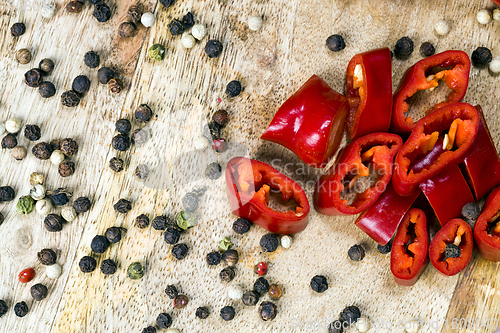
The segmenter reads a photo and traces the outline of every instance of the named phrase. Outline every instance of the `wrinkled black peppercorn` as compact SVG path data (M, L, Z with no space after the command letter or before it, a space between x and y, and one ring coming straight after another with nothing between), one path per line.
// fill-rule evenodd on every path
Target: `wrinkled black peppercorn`
M180 237L180 233L177 229L172 227L168 227L164 234L164 239L167 244L170 244L173 245L178 243Z
M212 180L216 180L217 179L221 176L222 172L222 170L221 166L217 162L213 162L208 165L205 171L205 176L210 179Z
M220 277L223 282L228 282L232 281L235 277L235 271L233 267L226 267L219 273Z
M156 319L156 322L159 327L163 329L165 329L169 328L172 324L172 318L169 314L165 313L160 313Z
M24 317L28 313L29 309L27 305L24 301L22 301L15 304L14 309L15 315L18 317Z
M178 260L183 260L186 256L188 252L189 249L187 245L183 243L178 244L174 245L171 251L173 256Z
M248 291L244 293L242 299L243 304L247 306L255 306L258 302L260 298L260 294L258 292L254 291Z
M32 149L32 152L35 157L42 160L46 160L49 159L51 154L52 154L53 150L52 146L50 144L43 142L39 142L41 143L37 143Z
M142 180L146 179L148 177L149 171L149 167L145 164L141 164L137 166L135 172L135 176Z
M252 224L253 223L248 220L243 218L239 218L233 223L232 230L239 234L244 234L248 232L249 231Z
M108 248L110 244L106 237L101 235L98 235L94 237L91 242L91 248L93 252L98 253L104 253Z
M103 67L98 70L98 81L102 84L108 84L108 82L112 79L116 77L116 74L111 68L107 67Z
M124 232L127 230L126 229L118 227L111 227L106 230L105 235L106 239L110 242L108 243L117 243L121 240L122 236L122 232Z
M119 200L114 206L115 211L124 214L128 213L132 208L131 202L125 199L119 199Z
M182 204L185 210L187 211L194 212L198 207L199 200L197 195L195 193L191 192L188 193L183 196L182 200Z
M310 285L313 290L318 293L322 293L326 291L328 288L328 283L326 277L321 275L317 275L313 277L310 282Z
M175 19L168 24L168 28L170 32L173 36L181 35L184 31L184 27L181 21Z
M259 277L255 282L253 288L253 290L261 295L262 295L268 292L269 288L269 282L263 277Z
M270 233L268 233L263 236L260 241L260 245L263 251L266 252L274 252L278 248L279 242L277 235Z
M151 108L146 104L141 104L135 111L135 117L137 122L142 123L146 123L150 121L153 113Z
M115 150L122 151L126 151L130 146L130 139L127 135L123 134L119 134L112 138L112 145Z
M423 56L427 57L431 56L435 54L435 49L433 45L429 42L425 42L421 44L420 51Z
M0 187L0 202L4 201L7 202L12 201L15 197L15 192L13 188L9 186L4 186Z
M402 37L397 41L394 49L394 53L397 59L404 59L413 53L414 47L413 41L408 37Z
M214 58L219 57L222 52L223 48L223 46L221 42L217 40L210 40L206 43L205 47L205 51L208 57L210 58Z
M136 129L133 134L133 139L134 143L140 146L146 143L149 139L149 134L148 130L142 129Z
M173 285L168 285L165 290L166 295L171 299L175 299L178 295L178 291L176 287Z
M157 332L156 328L152 326L147 326L149 327L144 328L141 333L155 333Z
M55 139L51 141L50 144L53 150L60 150L61 142L61 140L57 139Z
M12 149L16 147L18 143L17 140L16 136L10 133L9 133L2 139L2 143L1 144L3 149Z
M36 68L30 70L24 74L25 78L25 83L30 87L34 88L38 88L43 81L43 73L40 69Z
M132 21L133 22L136 24L140 23L143 12L143 9L141 4L139 3L140 4L132 5L130 6L127 12L127 14Z
M361 317L361 313L358 307L354 306L348 306L340 313L339 320L342 322L346 322L350 324L357 322L357 320Z
M479 216L481 212L479 207L476 203L472 202L465 204L462 209L461 213L463 217L469 220L476 221Z
M378 251L382 254L387 254L391 252L392 246L392 240L386 244L382 246L381 244L377 245L377 247Z
M47 58L43 59L42 59L39 64L39 69L46 75L50 75L53 70L55 66L54 62L50 59Z
M360 261L364 258L365 254L365 252L364 248L360 245L357 244L353 246L348 250L348 255L351 260L356 261Z
M7 313L8 309L8 307L5 301L4 300L0 300L0 317L1 317Z
M129 38L135 36L137 29L136 25L132 22L122 22L119 27L118 32L121 38Z
M40 301L47 297L48 292L48 288L44 285L39 283L34 285L33 285L30 290L32 296L35 301Z
M115 122L115 127L116 131L122 134L126 134L130 132L131 128L131 124L129 120L127 119L120 119Z
M94 51L90 51L86 53L84 57L84 62L87 67L92 68L97 68L100 64L100 56Z
M26 27L24 23L20 22L16 23L11 26L11 32L12 36L17 37L21 36L22 35L26 32Z
M206 137L210 140L216 140L221 138L221 128L219 124L217 122L213 121L208 124L209 135Z
M37 256L42 265L54 265L56 262L57 258L56 254L53 250L49 249L42 249L41 251L37 253Z
M75 166L74 162L68 161L63 161L59 164L58 169L58 171L61 177L68 177L74 174L75 170Z
M342 36L337 34L336 34L329 36L326 41L326 45L328 49L334 52L338 52L344 50L346 45Z
M184 15L182 19L182 23L184 27L184 29L188 29L194 26L195 23L193 14L190 12L188 12L188 13Z
M333 322L328 326L328 333L343 333L343 323L339 320L337 320Z
M140 214L142 215L137 216L135 220L135 224L138 228L143 229L149 226L150 222L150 220L148 216L144 214Z
M81 258L79 262L79 266L80 270L84 273L88 273L93 272L96 268L97 264L96 260L92 257L88 256L85 256Z
M162 231L166 229L170 224L166 216L158 216L153 219L151 224L154 229L157 230Z
M226 94L230 97L235 97L239 95L241 93L242 89L241 82L237 80L232 80L234 81L229 82L226 87Z
M199 307L196 309L195 316L201 319L205 319L208 318L209 314L210 314L208 308L206 307Z
M473 51L471 58L472 62L475 67L481 68L485 67L488 63L492 61L492 54L490 50L488 48L484 47L478 47L477 49Z
M50 232L57 232L61 231L64 223L64 219L60 216L56 214L49 214L45 217L44 221L44 225L46 229Z
M56 89L53 83L49 82L50 81L44 81L46 82L42 82L39 86L39 94L44 98L49 98L55 95L56 93Z
M77 107L80 102L80 97L77 92L70 90L72 91L67 91L62 94L61 97L61 102L63 106L70 107Z
M216 251L215 251L207 254L206 258L207 264L212 266L214 265L218 265L221 261L221 256L220 252Z
M41 131L38 125L26 125L25 128L24 134L26 138L30 141L36 141L40 139L41 135Z
M83 75L79 75L73 80L72 85L72 89L76 92L81 94L85 94L90 88L90 80L87 76Z
M231 266L233 266L237 264L239 259L239 255L237 251L233 249L229 249L222 254L222 259L226 265Z
M90 210L90 209L92 205L91 201L88 198L84 197L79 197L73 202L73 206L76 212L79 213L84 213Z
M231 306L226 306L222 308L220 312L221 318L225 321L229 321L235 318L235 311L233 307Z
M106 275L111 275L115 273L117 269L117 265L116 262L111 259L106 259L101 262L100 268L102 273Z
M47 192L50 196L53 203L57 206L63 206L67 204L72 196L72 194L64 189L65 188L59 188L55 190Z
M461 249L456 245L452 243L446 245L445 250L444 256L445 260L448 258L456 258L461 256Z
M110 169L115 172L117 173L123 171L124 167L124 161L121 159L114 157L110 160L109 165Z
M224 127L229 121L229 116L227 112L227 111L221 109L215 112L212 118L213 122L214 122L221 127Z
M266 321L275 319L277 314L277 307L274 303L266 301L265 301L260 304L259 309L259 313L262 319L262 320Z
M104 3L100 3L95 6L94 10L93 15L97 20L99 22L104 22L108 21L111 17L111 11L109 7Z

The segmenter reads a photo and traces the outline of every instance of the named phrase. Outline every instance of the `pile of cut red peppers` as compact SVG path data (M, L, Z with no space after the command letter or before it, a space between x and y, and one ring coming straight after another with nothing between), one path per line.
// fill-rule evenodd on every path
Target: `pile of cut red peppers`
M353 57L347 66L344 95L337 93L315 74L281 106L261 138L281 145L291 150L306 164L318 168L324 168L337 152L345 130L350 143L340 150L334 163L317 181L313 197L314 207L319 213L332 216L360 214L355 224L379 244L386 245L394 236L391 254L391 270L397 283L404 285L413 285L424 270L429 260L436 269L446 275L455 275L467 266L472 256L474 243L483 259L500 262L500 186L490 193L472 230L468 223L459 218L464 204L479 201L500 183L500 160L492 140L480 106L461 103L466 93L469 81L470 63L468 55L462 51L450 50L420 60L406 71L396 92L392 94L392 55L387 47L359 54ZM310 207L306 194L298 184L266 163L237 156L228 162L225 174L230 204L234 213L274 233L291 234L304 230L307 226ZM437 88L440 80L451 90L445 100L428 110L425 117L416 122L406 115L410 106L408 99L420 91ZM440 229L429 242L428 224L431 219L428 211L412 207L418 197L425 197L440 224ZM294 200L297 206L295 210L284 211L273 210L268 205L271 190L280 191L284 200Z

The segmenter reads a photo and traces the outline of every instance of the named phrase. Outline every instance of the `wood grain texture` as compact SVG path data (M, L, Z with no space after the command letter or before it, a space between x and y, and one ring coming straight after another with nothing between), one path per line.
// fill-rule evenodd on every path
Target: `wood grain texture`
M0 205L6 221L0 228L0 298L11 304L25 299L31 307L29 315L19 320L11 311L0 320L4 332L136 332L153 323L160 312L169 312L180 332L323 332L345 306L355 304L371 321L393 323L419 319L438 326L423 326L422 332L469 332L468 327L452 326L454 319L499 319L500 283L497 264L489 263L475 255L469 267L457 277L443 277L430 264L416 285L408 289L394 284L389 267L389 257L378 254L375 243L353 225L354 217L332 218L312 212L307 230L295 236L292 248L271 254L260 253L259 241L265 231L257 227L241 237L230 230L235 218L226 202L224 177L212 182L204 177L205 166L217 160L222 166L233 156L243 155L268 162L301 184L310 199L319 171L305 167L291 152L277 145L258 140L281 103L315 72L336 90L342 93L346 65L353 55L376 47L393 47L399 37L408 36L415 41L416 50L407 61L393 60L393 85L395 89L404 71L421 57L417 50L423 41L431 41L439 52L449 49L462 49L470 55L477 46L487 46L500 56L497 43L500 30L498 21L482 27L475 19L476 11L491 4L486 0L476 1L453 0L437 2L424 1L299 0L237 1L184 0L167 9L152 0L143 2L146 8L156 11L157 23L148 30L142 27L133 39L119 39L116 30L133 0L111 1L114 14L111 22L100 24L93 18L89 4L80 15L66 13L60 0L57 16L47 21L36 12L0 6L0 121L16 116L26 124L38 124L42 129L42 141L73 136L81 147L74 158L78 171L68 179L60 178L54 165L36 160L31 154L22 162L14 161L5 150L0 151L0 183L14 186L18 197L29 192L28 175L35 170L46 174L48 188L67 187L77 196L90 196L94 203L92 210L66 225L59 235L46 232L37 213L24 217L17 215L14 202ZM230 236L241 256L236 268L237 276L229 285L251 289L256 278L252 266L263 259L270 261L269 281L284 286L284 297L277 302L279 314L274 322L261 322L255 307L249 308L227 297L227 286L218 276L223 264L210 269L204 259L223 236ZM159 231L134 227L134 219L138 214L174 216L182 208L181 199L186 192L207 187L198 210L200 224L180 237L190 248L187 258L177 262ZM88 74L93 85L76 110L61 107L59 96L44 100L22 82L23 73L47 56L56 62L56 69L49 78L58 88L57 96L70 88L74 76ZM499 81L486 70L472 69L469 88L464 102L482 105L496 145L500 148ZM117 274L106 277L98 270L88 275L81 273L77 265L82 256L91 254L90 243L93 237L116 225L129 229L123 240L95 259L113 258L120 264ZM133 119L133 109L145 102L154 110L154 120L145 126L132 122L134 127L150 132L150 141L118 155L109 146L114 133L114 121L122 117ZM219 155L208 149L196 152L192 141L201 134L208 118L220 107L227 110L232 118L223 135L230 141L229 150ZM206 25L210 34L190 51L182 48L179 37L172 37L166 25L192 9L198 22ZM83 54L92 48L100 53L103 64L118 69L129 89L116 96L97 83L96 71L83 66ZM48 280L36 258L36 252L45 247L56 249L64 274L57 280ZM173 282L191 299L185 308L177 311L162 290ZM324 45L328 35L342 33L348 45L344 51L332 54ZM314 294L308 285L312 275L327 275L331 287L323 295ZM28 287L38 282L47 283L50 293L44 302L32 303ZM219 39L225 47L221 57L208 60L203 46L211 38ZM135 260L144 263L146 275L136 282L126 278L126 267ZM359 263L350 262L345 253L354 243L363 243L368 255ZM40 273L30 285L17 283L17 273L27 266L35 266ZM228 100L224 93L225 85L234 78L242 81L245 88L240 96ZM162 43L167 49L166 59L160 62L149 59L146 52L153 43ZM34 50L33 62L21 67L12 56L22 46ZM115 212L112 205L121 197L133 201L133 210L124 216ZM108 167L108 160L117 155L126 161L126 171L115 175ZM433 28L438 19L445 19L453 25L449 36L436 36ZM256 33L249 30L246 22L250 15L264 15L264 27ZM16 40L10 35L9 27L17 21L27 22L27 33ZM146 181L140 181L133 175L137 164L148 163L152 171ZM225 305L233 305L238 313L232 322L221 321L219 311ZM197 306L207 306L212 314L203 322L194 316ZM481 326L473 332L490 332L497 328ZM374 327L370 332L390 332L395 330ZM30 149L33 145L21 136L20 143ZM420 97L423 106L429 95Z

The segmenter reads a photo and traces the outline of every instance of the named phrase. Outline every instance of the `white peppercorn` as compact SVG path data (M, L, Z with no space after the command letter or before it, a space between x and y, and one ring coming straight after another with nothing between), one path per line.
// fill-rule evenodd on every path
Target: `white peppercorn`
M27 151L25 147L19 146L17 146L12 149L11 150L11 154L14 159L19 160L23 160L26 156L27 155Z
M6 130L5 128L5 124L2 122L0 122L0 136L4 136L2 135L4 134Z
M48 278L49 277L51 279L56 279L60 277L62 273L62 267L56 263L57 264L50 265L45 267L45 271Z
M154 14L150 12L147 12L143 14L141 18L141 23L146 27L151 27L155 22L155 18Z
M209 147L209 142L207 138L203 136L198 136L194 141L194 148L197 150L205 149L205 148Z
M64 162L65 157L64 153L60 150L54 150L51 155L50 158L51 163L55 165L59 165L63 160Z
M438 35L442 35L443 36L449 33L449 32L451 28L448 22L444 21L445 20L441 20L437 22L435 26L435 30Z
M292 242L292 238L289 236L287 235L285 235L281 237L281 245L282 247L287 249L291 247Z
M240 287L229 287L228 290L228 297L233 300L238 300L242 298L243 296L243 289Z
M262 17L258 16L253 16L248 19L248 25L250 30L255 31L259 30L262 27L263 23Z
M419 321L415 320L411 321L405 325L405 328L408 333L415 333L419 331L420 325Z
M494 73L500 73L500 58L496 57L498 58L493 59L489 64L489 69Z
M77 217L77 213L75 209L71 206L67 206L63 208L61 212L61 217L62 215L63 219L69 222L73 221Z
M495 21L499 21L500 19L500 8L497 8L493 10L493 18Z
M5 127L6 131L12 134L18 133L21 129L22 128L21 121L17 119L13 118L11 118L5 122Z
M39 184L43 184L44 180L44 178L43 174L37 173L38 172L33 172L30 176L29 181L30 179L30 185L34 186Z
M476 16L477 20L479 23L484 25L490 23L492 20L492 16L489 10L487 9L482 9L480 10L479 10Z
M46 193L46 190L44 186L39 184L36 184L30 191L30 196L35 200L40 200L44 198Z
M47 215L52 211L53 207L53 206L50 200L44 199L37 201L35 207L36 212L40 215Z
M196 44L196 41L194 37L190 34L186 34L182 37L181 42L184 48L190 49L191 48Z
M359 332L363 333L367 332L370 328L370 324L368 319L365 317L363 316L359 318L356 323L356 327Z
M191 32L192 36L198 40L202 40L206 35L207 34L207 30L204 25L200 24L197 24L193 26Z
M41 14L43 18L49 19L53 17L55 15L56 11L56 4L52 1L47 1L41 8Z

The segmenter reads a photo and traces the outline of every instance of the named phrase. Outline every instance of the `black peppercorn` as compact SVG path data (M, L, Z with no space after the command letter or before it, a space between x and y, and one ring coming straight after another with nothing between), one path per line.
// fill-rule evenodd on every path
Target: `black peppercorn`
M191 192L188 192L182 199L182 204L185 210L187 211L194 212L198 207L199 200L197 195L195 193Z
M101 262L100 268L102 273L106 275L111 275L115 273L117 269L117 265L116 262L111 259L106 259Z
M14 134L9 133L3 138L1 144L3 149L12 149L16 147L18 143L17 140L16 136L12 135Z
M116 131L122 134L126 134L130 132L131 128L131 124L129 120L127 119L120 119L115 122L115 127Z
M189 249L187 245L183 243L179 244L174 245L171 251L173 256L178 260L183 260L186 256L188 252L188 248Z
M234 268L230 266L223 269L220 273L220 277L223 282L228 282L232 281L235 277L235 272Z
M104 3L100 3L95 6L94 10L93 15L97 20L99 22L104 22L108 21L111 17L111 11L109 7Z
M74 174L75 170L75 166L74 162L68 161L63 161L59 164L58 169L58 171L61 177L68 177Z
M448 258L456 258L461 256L462 254L461 249L456 245L452 243L446 245L444 255L445 260Z
M53 250L49 249L42 249L41 251L37 253L37 256L42 265L54 265L56 262L57 257L55 252Z
M36 141L40 139L41 135L41 131L38 125L26 125L25 128L24 134L26 138L30 141Z
M131 202L125 199L119 199L119 200L114 206L115 211L124 214L128 213L132 208Z
M239 234L244 234L248 232L249 231L252 224L253 223L248 220L243 218L239 218L233 223L232 230Z
M9 202L13 200L15 197L15 192L13 188L9 186L3 186L1 187L0 188L0 202L5 201L5 202Z
M72 89L76 92L80 94L85 94L90 88L90 80L87 76L83 75L79 75L73 80L72 85Z
M120 24L118 32L119 32L120 37L125 38L129 38L135 36L135 35L137 31L136 25L132 22L124 22Z
M239 259L239 255L237 251L233 249L229 249L222 254L222 259L226 265L231 266L233 266L237 264Z
M337 52L341 51L346 48L344 47L346 46L344 40L342 36L337 34L336 34L329 36L326 41L326 45L330 51Z
M189 300L187 296L183 295L179 295L175 298L174 299L174 306L176 309L180 309L185 307L188 304Z
M159 0L159 1L164 7L168 7L172 6L175 2L175 0Z
M475 67L481 68L485 67L488 63L492 61L492 54L490 50L488 48L484 47L478 47L477 49L473 51L471 58L472 62Z
M152 326L147 326L149 327L144 328L141 333L155 333L157 332L156 328Z
M121 92L122 90L122 81L118 79L114 78L110 80L109 80L108 84L109 90L110 88L111 93L116 94Z
M109 165L110 169L115 172L117 173L123 171L124 167L124 161L121 159L114 157L110 160Z
M260 241L260 245L263 251L266 252L273 252L277 249L279 244L279 240L277 236L274 234L268 233L263 236Z
M66 6L66 10L71 13L79 13L82 11L83 5L80 1L76 1L70 1Z
M63 106L70 107L77 107L80 102L80 97L77 92L70 90L72 91L67 91L62 94L61 97L61 102Z
M427 57L431 56L435 54L435 49L433 45L429 42L425 42L421 44L420 51L423 56Z
M64 219L60 216L56 214L49 214L45 217L44 221L44 225L46 229L50 232L57 232L61 231L64 223Z
M178 291L176 287L173 285L168 285L165 290L166 295L171 299L175 299L178 295Z
M351 260L356 261L360 261L364 258L365 254L365 252L364 248L360 245L357 244L353 246L348 250L348 255Z
M12 36L17 37L21 36L22 35L26 32L26 27L24 23L18 22L20 23L16 23L11 26L11 32Z
M184 29L188 29L194 26L195 23L193 14L190 12L189 12L183 16L182 20L182 24L184 28Z
M233 307L231 306L226 306L222 308L220 312L221 318L225 321L229 321L235 318L235 311Z
M224 127L229 121L229 117L228 113L224 110L219 110L215 112L212 118L213 122L214 122L221 127Z
M112 145L115 150L122 151L126 151L130 146L130 139L127 135L123 134L119 134L112 138Z
M56 89L53 83L52 83L48 81L43 81L39 86L39 93L41 97L45 98L49 98L55 95L56 93Z
M22 301L15 304L14 309L15 315L18 317L24 317L28 313L29 309L27 305L24 301Z
M0 300L0 317L1 317L7 313L8 309L8 307L5 301L4 300Z
M480 208L479 207L476 203L472 202L465 204L462 209L461 213L463 217L469 220L476 221L479 216L481 212Z
M203 135L210 141L217 140L215 139L220 139L221 135L221 127L214 121L212 121L204 126L203 131Z
M50 75L53 70L55 66L54 62L50 59L46 58L41 60L38 67L44 74L45 75Z
M47 297L48 292L48 288L44 285L39 283L34 285L33 285L30 290L32 296L35 301L40 301Z
M172 227L168 227L164 234L164 239L167 244L170 244L173 245L178 243L180 237L180 233L177 229Z
M199 307L196 309L195 316L201 319L205 319L208 318L209 314L209 311L207 307Z
M221 166L217 162L213 162L208 165L205 171L205 173L206 177L212 180L214 180L218 179L221 175L222 174L222 170Z
M168 28L170 32L173 36L181 35L184 31L184 27L181 21L175 19L168 24Z
M32 149L32 152L35 157L42 160L46 160L49 159L53 151L52 147L50 144L43 142L39 142L41 143L37 143Z
M207 264L212 266L217 265L219 264L221 260L221 256L220 252L216 251L215 251L207 254L206 258Z
M412 54L414 49L414 45L412 40L408 37L402 37L397 41L394 49L394 53L397 59L404 59Z
M73 202L73 206L76 212L79 213L84 213L90 210L90 209L92 205L91 201L86 197L79 197Z
M244 293L242 299L243 304L247 306L255 306L258 302L260 298L260 294L255 291L248 291Z
M172 324L172 318L169 314L165 313L160 313L156 319L156 323L160 328L164 329L168 329Z
M382 254L387 254L391 252L392 246L392 241L389 241L388 243L382 246L381 244L377 245L377 247L378 251Z
M140 23L143 12L143 10L141 4L137 4L135 5L131 5L128 10L127 13L127 14L132 21L132 22L136 24Z
M38 88L43 81L43 73L40 69L36 68L30 70L24 74L25 78L25 83L30 87L34 88Z
M265 301L260 304L259 309L259 313L261 317L264 321L272 320L276 318L277 314L277 307L274 303L266 301Z
M153 229L161 231L167 229L168 225L170 224L166 216L158 216L153 219L151 224L153 228Z
M84 62L87 67L92 68L97 68L100 64L100 56L94 51L90 51L86 53L84 57Z
M3 214L0 213L0 225L2 225L4 221L4 217Z
M105 235L106 239L110 242L108 243L117 243L121 240L122 236L122 232L124 232L127 230L126 229L118 227L111 227L106 230Z
M149 133L147 130L143 129L136 129L133 134L133 139L134 143L140 146L146 143L149 139Z
M98 253L104 253L108 248L110 244L109 243L109 242L105 236L98 235L94 237L91 242L91 248L93 252Z
M214 58L219 57L222 52L223 48L223 46L221 42L217 40L210 40L206 43L205 47L205 51L208 57L210 58Z
M72 194L63 188L59 188L55 190L47 192L50 196L53 203L58 206L63 206L67 204L72 196Z
M149 226L150 222L150 220L148 216L144 214L140 214L142 215L137 216L135 220L135 224L138 228L143 229Z
M268 292L270 286L268 280L263 277L259 277L255 282L253 288L253 290L261 295L262 295Z
M141 164L137 166L135 172L135 176L142 180L146 179L148 177L149 171L149 167L145 164Z
M51 141L50 144L53 150L60 150L61 140L55 139Z
M343 324L341 321L337 320L333 322L328 326L328 333L343 333Z
M111 68L107 67L103 67L98 70L98 81L102 84L108 84L108 82L112 79L116 77L116 74Z
M317 275L313 277L310 282L310 285L313 290L318 293L322 293L326 291L328 288L328 283L326 277L321 275Z
M93 272L96 268L97 264L96 260L92 257L88 256L85 256L81 258L79 262L79 266L80 270L84 273L88 273Z
M232 80L234 81L229 82L226 87L226 94L230 97L235 97L239 95L241 93L242 89L241 82L237 80Z
M348 306L340 313L339 320L342 322L346 322L350 324L357 322L357 320L361 317L361 313L358 307L354 306Z
M150 121L152 117L152 111L150 107L146 104L141 104L135 111L135 117L137 122L140 123L146 123Z

